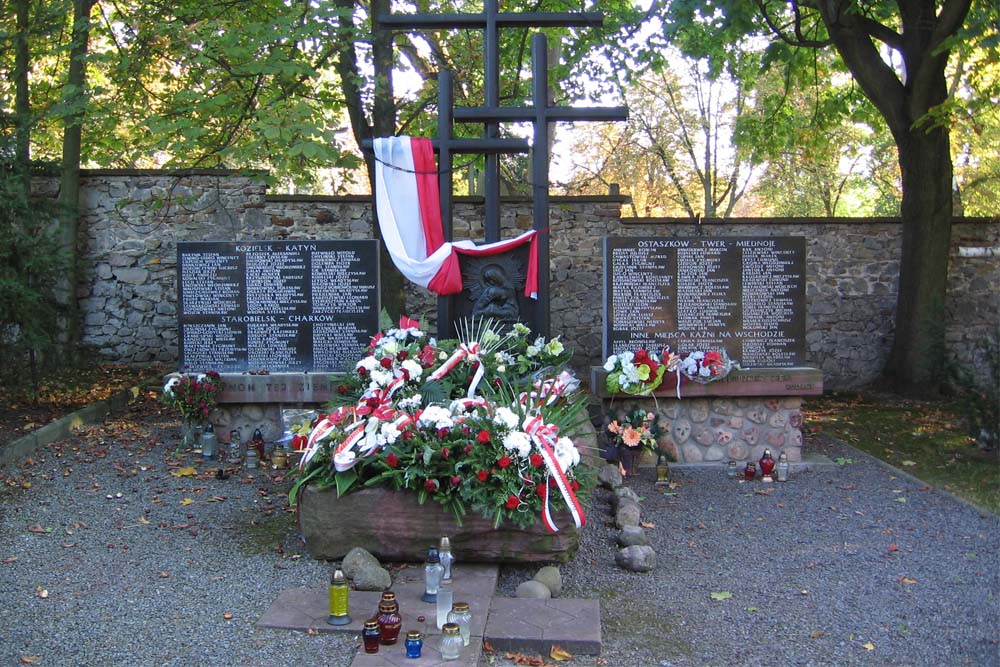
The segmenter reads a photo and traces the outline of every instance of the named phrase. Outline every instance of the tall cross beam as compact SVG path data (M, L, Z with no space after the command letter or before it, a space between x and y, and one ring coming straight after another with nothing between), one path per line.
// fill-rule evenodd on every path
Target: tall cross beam
M538 258L539 298L533 308L531 326L537 332L548 336L550 328L549 305L548 165L549 161L548 123L562 121L606 121L627 119L627 108L574 108L549 106L547 97L548 85L547 43L544 34L535 34L532 39L533 103L531 107L500 107L499 90L499 28L600 26L604 16L599 12L531 12L515 13L499 12L497 0L484 0L484 11L479 13L378 15L378 25L392 30L437 29L482 29L484 33L484 105L480 107L454 107L452 74L443 70L439 75L439 97L438 138L435 144L439 157L441 206L445 240L451 241L453 235L451 174L453 167L452 153L475 152L486 154L486 165L484 195L484 233L486 243L500 241L500 198L499 153L526 152L527 144L510 144L499 137L500 122L533 121L532 148L533 227L538 233ZM479 139L455 139L452 134L454 121L483 123L486 135ZM453 307L452 299L441 298L438 309L438 325L440 336L450 335Z

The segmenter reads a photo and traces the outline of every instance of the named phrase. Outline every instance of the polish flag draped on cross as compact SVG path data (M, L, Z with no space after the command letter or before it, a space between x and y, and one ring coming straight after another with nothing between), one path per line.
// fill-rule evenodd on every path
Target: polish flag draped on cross
M528 269L524 292L526 297L537 298L538 269L537 264L537 230L531 230L509 240L479 245L470 240L445 242L443 237L437 168L430 139L415 137L386 137L374 139L373 145L376 161L376 204L382 237L393 263L407 279L440 295L456 294L463 290L458 255L489 256L510 250L530 242Z

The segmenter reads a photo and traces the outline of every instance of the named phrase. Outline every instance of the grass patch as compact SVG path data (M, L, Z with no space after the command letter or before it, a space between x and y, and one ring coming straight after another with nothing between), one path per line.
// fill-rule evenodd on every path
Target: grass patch
M249 555L272 555L281 550L289 538L296 532L295 514L279 511L269 516L263 514L257 515L238 526L240 533L240 543L244 552Z
M931 484L962 497L982 508L1000 515L1000 461L997 450L981 450L969 435L963 421L961 407L957 401L918 401L885 394L855 393L832 393L819 398L807 400L803 408L809 423L836 438L885 461Z

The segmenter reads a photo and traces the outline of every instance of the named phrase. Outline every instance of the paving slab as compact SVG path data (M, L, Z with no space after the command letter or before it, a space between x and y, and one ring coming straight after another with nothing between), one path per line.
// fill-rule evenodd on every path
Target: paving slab
M396 645L388 646L381 646L378 654L367 654L360 648L352 662L350 667L477 667L482 651L482 637L473 637L469 646L464 648L458 659L454 660L444 660L437 649L437 636L429 639L426 636L420 659L406 659L402 638Z
M487 622L485 638L497 650L530 652L548 655L554 643L574 654L597 655L601 652L600 604L597 599L532 599L495 597L492 601Z

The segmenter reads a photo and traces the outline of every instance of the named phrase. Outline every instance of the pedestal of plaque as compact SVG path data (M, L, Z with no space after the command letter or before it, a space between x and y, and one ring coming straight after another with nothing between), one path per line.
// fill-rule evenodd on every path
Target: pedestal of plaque
M649 397L607 393L603 368L595 367L592 372L592 387L601 399L605 414L621 418L623 412L638 408L658 414L661 431L657 446L675 457L676 461L684 463L739 461L757 461L768 447L776 459L781 452L786 453L790 462L799 462L802 457L802 396L822 394L822 374L817 368L789 368L734 371L725 379L707 384L682 381L681 399L677 399L676 376L665 376L663 384Z

